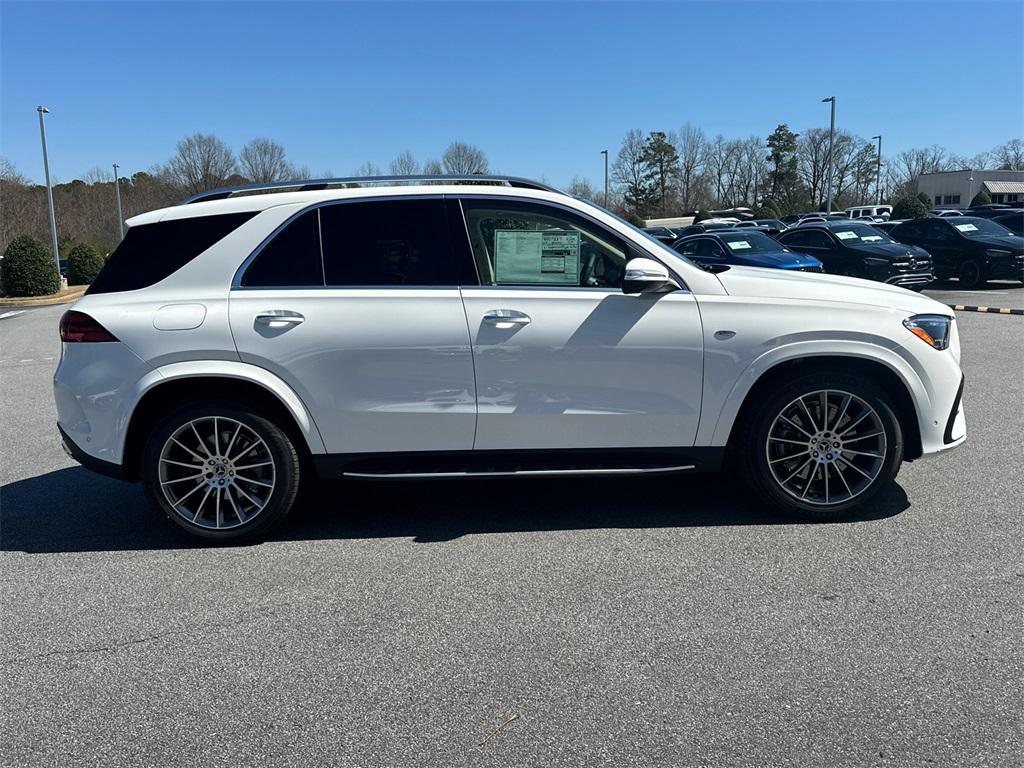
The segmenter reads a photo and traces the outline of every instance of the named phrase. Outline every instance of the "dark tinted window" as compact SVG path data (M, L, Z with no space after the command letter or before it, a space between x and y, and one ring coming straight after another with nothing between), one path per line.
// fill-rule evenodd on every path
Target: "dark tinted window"
M454 258L450 247L444 201L440 199L388 200L331 205L320 208L325 277L328 286L385 286L396 285L419 286L474 284L476 279L471 261Z
M828 234L819 230L809 230L804 233L805 241L805 245L816 248L829 248L833 247L832 241Z
M92 294L135 290L150 286L168 277L255 215L257 212L244 212L173 220L131 227L86 292Z
M323 286L323 275L320 255L319 230L317 221L318 211L312 210L296 218L263 247L243 276L241 284L248 287L310 286Z
M916 242L923 239L926 225L926 221L922 218L921 220L911 221L900 224L891 230L892 236L896 239L905 242Z
M779 241L788 247L801 247L806 245L806 231L789 231L779 237Z

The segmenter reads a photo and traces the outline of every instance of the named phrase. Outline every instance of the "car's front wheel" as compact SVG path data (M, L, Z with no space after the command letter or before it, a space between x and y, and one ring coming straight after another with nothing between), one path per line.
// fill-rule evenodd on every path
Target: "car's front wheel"
M747 480L760 495L778 509L806 518L834 519L867 502L896 476L903 456L903 435L888 396L870 381L859 376L843 374L811 374L783 385L754 407L741 443Z
M968 290L978 288L984 281L984 271L981 264L976 260L972 259L968 259L961 264L958 271L958 280L962 289Z
M284 430L259 414L225 403L208 402L182 407L165 417L150 434L143 451L142 480L148 499L174 522L192 534L206 539L233 542L256 539L266 534L286 517L294 502L299 486L301 463L295 447Z

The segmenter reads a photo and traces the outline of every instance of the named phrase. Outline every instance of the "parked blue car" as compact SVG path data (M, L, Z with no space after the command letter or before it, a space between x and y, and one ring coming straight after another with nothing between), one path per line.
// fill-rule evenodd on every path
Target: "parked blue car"
M699 265L712 268L717 265L737 265L783 269L811 272L824 272L822 263L815 257L791 251L769 236L758 231L747 229L716 230L705 233L680 238L672 244L673 249Z

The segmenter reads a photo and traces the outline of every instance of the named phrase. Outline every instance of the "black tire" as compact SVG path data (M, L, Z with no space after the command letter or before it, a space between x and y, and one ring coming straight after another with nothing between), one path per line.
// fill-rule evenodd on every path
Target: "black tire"
M853 374L818 373L805 375L776 387L746 415L735 444L744 478L753 491L777 510L794 517L813 520L837 520L866 504L894 480L902 461L904 449L902 431L888 395L870 380ZM807 474L796 473L791 486L784 486L782 476L800 465L805 456L794 453L792 459L774 457L788 455L774 451L799 451L801 446L779 438L773 428L790 428L778 420L798 399L814 393L820 403L820 391L832 392L825 399L825 413L829 414L823 429L810 429L808 422L820 428L821 409L817 409L817 421L811 419L815 406L811 400L807 420L793 416L800 427L808 427L809 439L793 429L793 436L807 441ZM803 500L794 493L807 479L807 487L825 488L825 499L829 499L826 475L830 475L839 502L825 503ZM829 430L842 447L835 449L835 460L818 459L810 453L822 433L829 434ZM877 421L885 437L860 437L861 431ZM854 495L857 483L864 482L853 469L859 466L874 478ZM875 415L853 425L854 416L860 416L860 404L868 405ZM846 450L869 448L868 458L860 458ZM870 456L872 445L874 450L879 452L877 459ZM845 400L847 404L846 414L841 407ZM848 402L844 395L853 396Z
M293 507L300 485L302 465L298 451L286 432L274 423L257 413L227 402L207 401L178 408L161 420L151 432L143 450L141 477L145 492L151 504L165 513L170 520L193 535L206 540L224 543L250 542L262 538L285 519ZM191 505L203 494L209 495L206 485L217 481L199 459L214 460L209 449L204 452L201 438L197 436L181 441L168 450L181 451L174 460L162 459L161 455L170 438L191 422L202 426L215 424L222 441L228 441L236 425L242 437L241 450L251 443L253 453L244 452L265 462L272 462L256 469L247 469L245 464L228 462L227 454L238 453L233 447L238 436L222 449L233 476L236 466L246 470L246 477L253 473L252 481L242 479L242 472L228 480L222 467L218 470L227 486L215 489L216 506L215 521L218 526L224 521L224 528L214 528L204 523L210 514L209 500L200 503L196 518L190 520L181 512L187 499L179 499L181 506L176 507L169 497L184 485L185 493L197 486ZM174 470L185 474L197 469L204 477L194 481L184 474L181 481L161 482L169 469L192 464L196 467ZM269 491L264 490L267 479L272 487ZM231 482L238 486L232 491Z
M958 271L958 280L961 288L967 290L976 289L985 283L985 277L983 267L976 259L968 259L960 264Z

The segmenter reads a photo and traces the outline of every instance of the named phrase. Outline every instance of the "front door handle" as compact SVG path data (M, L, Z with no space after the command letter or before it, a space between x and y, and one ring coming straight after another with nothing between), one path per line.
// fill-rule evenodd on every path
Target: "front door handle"
M305 318L302 314L286 310L268 310L255 315L255 323L265 325L271 328L283 328L297 325L303 322Z
M500 329L506 329L518 326L525 326L531 322L531 318L526 314L517 310L505 309L494 309L484 313L483 320L484 324L492 325Z

